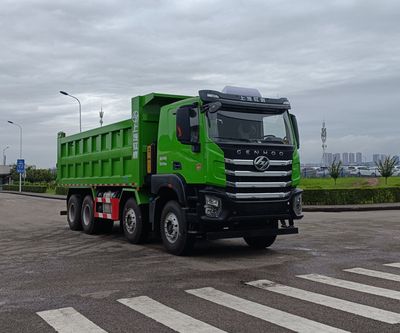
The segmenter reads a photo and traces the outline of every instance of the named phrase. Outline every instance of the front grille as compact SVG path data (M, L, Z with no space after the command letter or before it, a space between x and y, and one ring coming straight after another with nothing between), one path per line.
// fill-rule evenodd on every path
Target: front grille
M238 200L283 200L288 199L292 188L291 183L292 164L293 146L288 146L248 147L229 145L220 145L225 154L225 169L227 184L227 195L232 198ZM264 171L258 171L254 165L254 159L259 156L267 156L269 160L269 167Z

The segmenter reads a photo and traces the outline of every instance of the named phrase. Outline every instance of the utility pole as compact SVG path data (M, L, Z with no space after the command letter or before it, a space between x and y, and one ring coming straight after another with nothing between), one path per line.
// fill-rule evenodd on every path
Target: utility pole
M64 91L60 91L61 94L68 96L74 99L78 102L79 106L79 122L80 132L82 132L81 119L81 104L80 100L76 97Z
M22 160L22 126L14 122L9 120L8 123L12 124L13 125L18 127L20 131L20 160ZM23 173L19 172L19 192L22 192L22 174ZM25 167L24 165L23 163L23 167Z

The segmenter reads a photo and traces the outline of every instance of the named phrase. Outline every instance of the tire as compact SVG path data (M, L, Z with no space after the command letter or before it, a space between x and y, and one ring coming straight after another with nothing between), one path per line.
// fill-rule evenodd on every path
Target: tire
M93 234L97 233L99 228L99 224L97 220L94 218L93 205L93 199L91 195L86 195L83 201L82 206L81 215L82 225L83 229L86 234Z
M247 243L249 247L256 249L264 249L271 246L275 241L276 240L276 236L261 236L259 237L244 237L245 242Z
M81 196L76 194L74 194L70 196L70 197L67 204L67 219L70 229L75 231L80 230L82 230L81 214L82 204Z
M125 236L130 243L134 244L138 244L143 243L147 239L148 233L148 226L145 221L143 221L142 215L140 209L133 198L129 198L126 202L124 206L122 217L122 228Z
M164 207L161 215L160 226L160 232L162 241L167 251L175 255L188 255L193 248L195 242L195 238L191 235L187 233L187 225L186 221L185 216L181 207L178 202L174 201L169 201Z
M277 236L273 236L266 236L248 237L244 237L245 242L249 245L248 246L254 249L264 249L271 246L275 241ZM275 229L279 227L279 225L278 221L272 221L270 225L270 229Z

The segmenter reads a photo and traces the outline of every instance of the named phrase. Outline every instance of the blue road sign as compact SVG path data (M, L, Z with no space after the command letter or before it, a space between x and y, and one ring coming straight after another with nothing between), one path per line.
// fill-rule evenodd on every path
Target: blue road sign
M18 159L17 162L17 166L16 171L21 174L25 172L25 163L24 159Z

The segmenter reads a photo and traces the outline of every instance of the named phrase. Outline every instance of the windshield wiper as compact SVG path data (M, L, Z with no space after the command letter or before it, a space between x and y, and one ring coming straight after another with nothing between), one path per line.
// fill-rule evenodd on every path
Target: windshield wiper
M277 137L274 135L265 135L260 139L263 141L276 142L280 143L284 143L284 139Z

